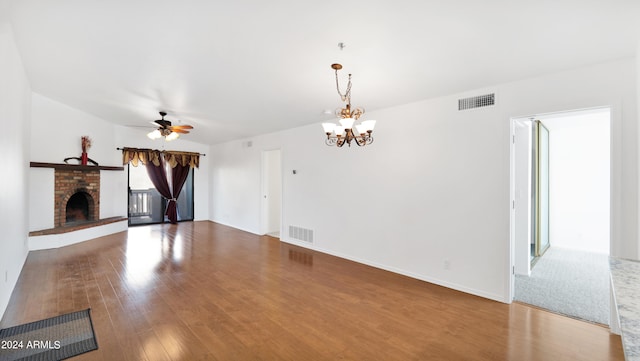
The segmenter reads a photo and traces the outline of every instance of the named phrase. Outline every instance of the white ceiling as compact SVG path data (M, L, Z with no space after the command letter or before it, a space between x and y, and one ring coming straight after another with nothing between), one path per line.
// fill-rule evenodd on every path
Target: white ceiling
M169 121L178 119L196 127L185 139L211 144L328 120L323 111L341 106L330 63L343 63L342 80L353 72L352 104L372 110L635 55L640 31L640 0L541 0L359 1L251 0L221 1L190 0L14 0L11 16L16 39L33 91L118 124L143 126L158 118L157 111L167 111ZM337 45L341 41L347 45L341 52Z

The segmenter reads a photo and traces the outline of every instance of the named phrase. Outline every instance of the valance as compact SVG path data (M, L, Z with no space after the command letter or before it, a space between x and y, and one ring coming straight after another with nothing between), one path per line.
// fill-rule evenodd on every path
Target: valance
M177 151L164 151L149 149L145 149L124 147L122 148L123 160L123 165L130 163L137 168L138 163L146 164L150 162L156 166L160 166L160 157L164 157L164 159L171 168L175 168L179 164L182 166L188 166L191 168L199 168L200 153Z

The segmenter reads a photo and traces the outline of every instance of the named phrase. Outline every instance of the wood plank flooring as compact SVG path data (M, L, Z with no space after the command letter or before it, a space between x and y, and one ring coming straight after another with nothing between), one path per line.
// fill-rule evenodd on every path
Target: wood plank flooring
M175 225L157 225L131 228L125 232L58 249L30 253L0 327L7 327L91 307L99 349L79 356L75 360L476 360L624 360L620 337L612 334L604 327L568 318L516 303L507 305L287 244L266 236L262 237L210 222L192 222Z

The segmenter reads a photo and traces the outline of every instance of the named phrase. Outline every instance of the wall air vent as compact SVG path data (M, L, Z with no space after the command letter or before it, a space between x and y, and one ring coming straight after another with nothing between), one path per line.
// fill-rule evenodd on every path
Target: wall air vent
M458 110L465 110L495 105L495 93L471 97L458 100Z
M298 240L310 243L313 243L313 230L303 228L294 226L289 226L289 238Z

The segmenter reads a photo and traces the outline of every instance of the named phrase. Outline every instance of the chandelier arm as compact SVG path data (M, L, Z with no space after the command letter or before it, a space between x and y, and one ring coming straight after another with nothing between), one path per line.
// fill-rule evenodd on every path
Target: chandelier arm
M352 142L355 141L356 144L361 147L372 144L375 139L369 134L365 134L364 136L360 135L353 135L349 134L351 135L346 135L342 137L328 136L325 140L325 144L328 146L332 146L343 147L346 143L350 147Z
M361 146L369 145L373 142L373 138L370 133L362 135L359 137L360 141L358 141L358 145Z
M357 138L352 129L349 129L348 131L347 129L348 135L347 134L349 141L349 146L351 145L351 141L353 141L355 139L357 143Z

